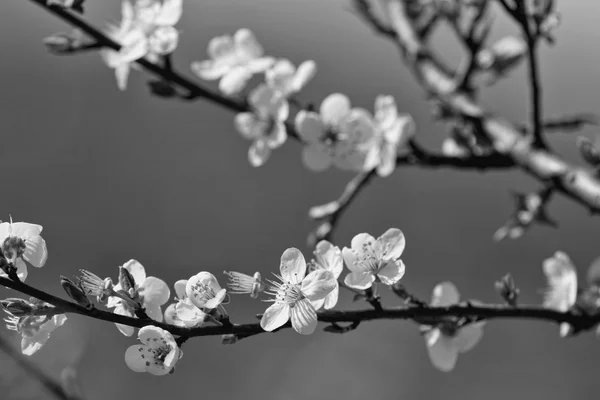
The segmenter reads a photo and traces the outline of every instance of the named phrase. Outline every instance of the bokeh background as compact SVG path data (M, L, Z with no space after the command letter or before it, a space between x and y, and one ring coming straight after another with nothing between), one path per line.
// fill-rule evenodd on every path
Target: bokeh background
M41 38L69 28L32 3L24 0L2 2L0 9L0 173L2 218L42 224L50 258L44 269L32 271L27 282L60 296L59 275L69 276L82 267L115 279L117 267L133 257L170 285L205 269L220 276L222 270L277 272L281 251L294 245L309 253L304 240L314 225L307 217L307 208L336 198L352 175L334 170L316 175L302 167L299 145L291 140L260 169L251 168L246 159L248 143L233 129L231 112L204 101L186 102L164 100L149 96L145 73L133 72L127 92L118 92L112 73L94 53L59 58L44 51ZM383 321L363 324L356 331L340 336L318 331L308 338L289 331L246 339L233 346L222 346L218 337L188 341L175 374L160 378L131 372L123 361L124 351L137 340L122 336L112 324L70 315L67 324L54 333L48 345L31 358L56 377L65 365L75 365L88 399L164 398L168 397L283 400L314 399L426 399L587 398L599 390L597 369L600 344L591 332L574 339L559 340L557 326L531 321L495 321L487 324L484 340L471 352L463 356L451 374L440 373L430 365L422 338L413 322ZM541 262L559 249L569 253L582 275L598 254L598 222L579 206L559 196L553 200L549 211L561 223L558 230L537 226L519 241L492 242L492 235L513 210L508 189L533 191L540 185L520 172L469 172L404 168L385 179L376 179L357 199L340 223L335 243L346 246L357 232L379 234L391 227L400 227L407 237L405 285L426 300L436 282L452 280L466 297L497 303L493 282L508 271L514 275L525 303L539 303L544 283ZM252 29L270 54L300 62L309 58L317 61L319 72L299 98L318 103L330 92L348 93L356 105L371 108L378 93L395 95L400 109L414 115L422 142L437 149L446 133L443 125L432 122L424 94L403 65L394 46L374 33L351 13L347 0L187 0L180 27L182 34L174 65L187 74L190 61L204 59L209 38L245 27ZM598 51L600 3L580 0L558 2L563 18L555 47L541 49L544 108L548 116L580 111L598 112ZM514 121L526 121L529 104L524 64L504 80L482 92L482 101L491 109ZM3 399L49 397L5 358L1 359ZM119 20L120 1L86 1L86 17L100 26ZM267 305L236 296L228 308L234 322L248 322ZM460 59L460 48L446 28L435 34L435 47L456 65ZM550 142L568 159L579 163L573 136L556 134ZM497 17L493 38L518 31L502 17ZM350 302L350 294L343 293L338 308L368 307ZM398 300L384 290L383 303L393 305ZM593 138L596 131L589 128L580 133ZM14 296L5 289L0 296ZM20 338L9 336L16 346Z

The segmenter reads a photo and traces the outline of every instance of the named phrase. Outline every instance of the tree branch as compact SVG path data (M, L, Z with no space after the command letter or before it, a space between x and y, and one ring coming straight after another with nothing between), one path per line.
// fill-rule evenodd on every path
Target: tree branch
M591 171L571 165L557 155L543 149L535 148L530 140L522 135L518 128L509 122L486 111L466 93L456 89L451 75L447 70L421 42L405 12L402 2L391 1L389 5L389 13L395 33L393 39L405 55L405 60L423 87L442 101L452 112L473 123L488 137L499 154L511 158L517 166L543 183L553 182L557 190L586 207L593 213L600 213L600 181ZM368 4L365 9L366 0L355 0L358 10L368 10Z

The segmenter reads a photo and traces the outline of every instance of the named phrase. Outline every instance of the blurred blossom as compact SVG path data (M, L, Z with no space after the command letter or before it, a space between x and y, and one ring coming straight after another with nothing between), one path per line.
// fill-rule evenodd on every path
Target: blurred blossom
M392 285L400 280L403 276L405 272L405 266L399 258L403 253L405 246L405 238L401 230L394 228L390 228L386 232L376 239L368 233L361 233L355 236L351 242L351 248L343 247L342 254L348 268L351 272L347 275L344 281L346 285L352 288L364 290L369 288L376 282L380 282L386 285Z
M482 70L490 72L497 76L502 76L515 67L523 58L527 51L527 44L524 38L513 36L507 36L494 43L491 47L481 50L477 55L478 67Z
M450 157L463 158L467 158L470 154L469 148L464 145L460 143L453 137L449 137L443 140L441 151L445 156Z
M398 154L407 150L409 141L415 136L416 130L415 122L411 116L407 114L398 115L395 99L391 96L377 96L375 103L375 117L378 157L377 174L382 177L387 177L394 171Z
M123 287L123 281L114 286L114 292L126 291L126 295L134 302L140 305L149 317L160 322L164 321L161 306L167 302L170 296L170 290L166 283L160 279L152 276L147 277L144 266L137 261L132 259L119 268L125 269L133 278L134 284L130 289ZM114 308L113 313L130 317L135 317L135 309L133 305L119 297L114 296L110 296L107 303L107 307ZM125 325L119 324L115 324L121 333L127 336L132 336L134 332L135 328Z
M317 311L322 307L326 309L332 309L337 304L339 292L339 286L338 279L343 270L343 260L341 250L328 241L324 240L317 243L314 253L315 259L308 264L309 271L324 270L331 272L335 280L335 285L332 291L322 299L311 302Z
M8 317L3 320L7 323L7 329L20 333L22 337L21 344L21 350L23 354L30 356L39 350L49 339L52 332L57 328L63 325L67 318L64 314L55 315L51 317L43 315L31 315L18 317L9 313Z
M138 333L138 339L143 344L130 346L125 353L125 361L128 367L135 372L147 372L153 375L165 375L172 371L178 360L182 357L183 353L179 348L173 336L167 331L158 327L152 326L145 326L140 329Z
M119 89L125 90L129 72L130 64L139 59L146 56L152 62L158 61L158 56L169 54L176 49L178 41L178 32L174 27L181 17L182 11L182 0L164 0L161 4L160 0L137 0L134 5L126 0L122 4L122 18L119 27L110 26L107 33L112 39L121 45L121 49L117 51L110 49L102 49L101 54L108 67L114 68Z
M244 89L247 83L254 74L265 72L276 60L271 57L264 57L264 50L251 31L247 29L239 29L233 36L229 35L217 36L209 42L207 53L211 59L191 63L191 69L200 79L211 80L220 79L219 88L225 95L233 95Z
M234 122L236 128L245 138L253 141L248 152L248 158L251 165L255 167L262 166L269 158L272 150L278 148L286 142L287 136L285 121L288 117L289 113L289 105L285 97L281 92L270 87L265 84L261 84L252 91L249 96L249 103L253 111L240 113L236 115Z
M265 73L265 80L267 84L274 89L280 91L286 98L298 92L313 78L316 73L316 63L311 60L305 61L296 68L288 59L280 59L269 69Z
M543 271L547 280L547 287L544 293L543 305L548 308L563 312L568 311L576 302L578 289L576 268L567 254L558 250L553 256L543 261ZM570 328L568 323L562 323L560 326L560 336L563 337L569 333Z
M483 331L484 321L469 323L463 326L458 326L455 321L450 320L442 322L434 326L424 325L420 327L423 330L429 357L433 365L440 370L444 372L448 372L454 369L458 358L458 354L467 352L473 348L481 339L483 335ZM459 293L455 286L450 282L444 282L439 284L434 288L431 302L431 306L436 307L444 307L454 305L458 303L460 299Z
M368 111L361 108L351 108L351 103L347 96L339 93L334 93L325 98L321 104L319 113L301 110L296 116L295 125L298 135L306 144L303 150L303 162L309 169L318 172L329 168L332 164L343 170L364 171L374 168L378 164L375 134L375 124L372 116Z
M13 223L11 217L10 222L0 223L0 242L3 255L10 264L16 268L17 275L21 281L25 281L28 274L28 265L38 268L43 267L47 260L48 254L45 241L40 235L42 231L43 227L39 225L22 222ZM7 273L0 269L0 276L8 277Z
M316 311L313 302L323 299L336 287L336 281L332 272L322 269L318 269L306 275L307 266L303 255L297 248L287 248L282 255L280 267L281 275L275 275L281 282L268 281L272 284L268 293L276 298L271 300L273 303L264 313L260 323L262 328L266 331L272 331L282 326L291 319L292 326L295 331L304 335L312 334L315 330L318 323Z
M232 271L223 271L229 278L228 286L230 289L230 293L235 294L249 294L253 298L257 298L259 293L263 291L265 287L260 272L256 272L252 277L243 273Z

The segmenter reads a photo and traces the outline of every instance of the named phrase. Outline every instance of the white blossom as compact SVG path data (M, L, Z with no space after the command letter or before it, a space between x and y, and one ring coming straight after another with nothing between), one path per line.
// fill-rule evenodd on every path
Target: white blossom
M268 86L281 92L286 98L300 91L314 76L316 72L316 63L311 60L305 61L296 68L288 59L280 59L269 69L265 73L265 80Z
M275 59L271 57L264 57L264 50L252 32L247 29L240 29L233 36L229 35L217 36L210 41L207 51L210 59L191 63L191 70L202 79L209 80L215 80L220 79L219 88L225 95L233 95L244 89L250 79L254 74L263 72L273 65Z
M557 250L553 256L544 260L542 268L547 280L547 287L544 293L543 305L548 308L563 312L567 311L575 304L577 297L577 290L578 286L576 268L566 253ZM569 323L561 323L559 332L561 337L567 336L570 330Z
M312 302L325 298L335 287L336 281L332 273L324 269L318 269L306 275L307 266L303 255L297 248L287 248L281 256L280 275L275 275L281 282L268 281L272 284L269 292L264 292L276 297L271 300L273 303L264 313L260 323L262 328L266 331L272 331L282 326L290 319L294 330L301 334L307 335L313 333L318 323L315 307Z
M43 227L39 225L22 222L13 223L11 217L10 222L0 223L0 244L3 255L11 265L15 266L17 275L21 281L25 281L28 274L28 265L38 268L43 267L47 260L48 254L45 241L40 235L42 231ZM0 276L7 277L7 275L4 271L0 270Z
M337 304L339 292L339 284L337 280L342 272L343 270L343 261L341 249L328 241L323 240L317 243L314 253L315 259L309 265L309 271L324 270L331 272L335 280L335 284L333 290L326 296L322 299L313 301L313 305L317 310L323 307L326 309L331 309Z
M234 121L235 126L242 136L253 141L248 152L248 158L251 165L255 167L263 165L268 159L272 150L278 148L286 142L287 136L285 122L289 114L289 105L284 95L279 91L272 88L265 84L261 84L252 91L249 96L249 103L253 112L245 112L237 114Z
M454 369L458 358L458 354L467 352L473 348L481 339L483 335L483 331L484 321L470 323L459 328L453 320L447 322L443 322L435 326L422 326L429 356L433 365L441 371L448 372ZM439 284L434 288L431 302L431 306L436 307L442 307L454 305L460 301L459 293L455 286L450 282L444 282Z
M174 285L177 303L170 304L166 309L164 314L166 323L184 327L197 327L202 326L206 318L206 314L192 303L185 292L188 280L179 280Z
M401 230L394 228L390 228L382 235L376 239L368 233L361 233L355 236L351 242L351 248L343 247L342 254L348 268L351 272L347 275L344 281L346 285L352 288L364 290L370 288L374 282L380 282L386 285L392 285L397 282L404 276L405 270L405 265L399 258L403 253L405 246L405 238Z
M42 315L29 315L18 317L9 314L9 316L3 320L7 323L7 329L20 333L22 337L21 342L21 350L24 355L31 356L45 345L49 339L52 332L59 327L63 325L67 318L65 314L59 314L49 317Z
M151 276L146 276L145 268L137 261L132 259L120 267L125 269L130 273L134 280L134 286L127 291L128 298L142 306L149 317L159 322L163 322L163 314L161 308L168 300L170 296L170 291L168 285L161 279ZM107 307L114 308L113 313L130 317L135 317L135 309L130 303L116 296L110 296L107 303ZM127 325L115 324L121 333L127 336L132 336L134 332L135 328ZM115 292L126 290L120 282L113 287Z
M135 372L147 372L153 375L166 375L172 370L177 362L183 355L171 333L161 328L153 326L145 326L140 329L138 333L138 338L142 344L129 346L125 354L125 361L127 366Z

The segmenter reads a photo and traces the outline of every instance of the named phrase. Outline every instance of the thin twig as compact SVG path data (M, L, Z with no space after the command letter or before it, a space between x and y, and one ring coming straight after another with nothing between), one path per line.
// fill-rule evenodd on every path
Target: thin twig
M16 350L6 341L4 337L0 335L0 349L12 359L27 373L39 381L44 387L44 388L58 399L65 400L71 400L70 396L64 391L61 385L47 375L36 365L25 356Z
M600 212L600 181L592 171L570 165L558 155L532 146L530 140L524 137L517 127L505 120L493 115L484 109L464 92L456 91L452 75L447 73L447 70L423 44L415 33L410 21L405 15L402 2L391 1L389 7L395 33L394 40L406 55L405 59L424 88L430 93L434 94L455 114L475 124L489 138L497 152L512 159L523 171L533 176L543 183L553 181L558 191L579 203L595 213ZM359 3L365 3L367 0L354 0Z

